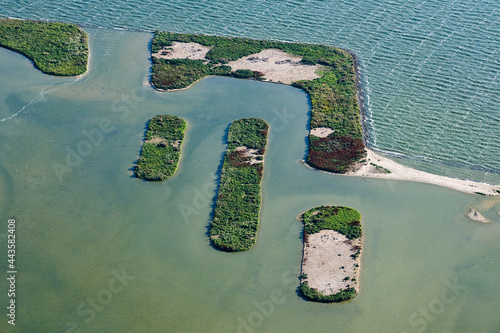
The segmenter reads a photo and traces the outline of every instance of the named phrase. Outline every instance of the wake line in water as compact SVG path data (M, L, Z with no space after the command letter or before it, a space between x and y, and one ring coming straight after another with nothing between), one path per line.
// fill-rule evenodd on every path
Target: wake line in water
M74 81L64 85L60 87L56 87L45 91L46 87L42 88L42 89L39 94L35 97L27 104L23 106L20 110L8 117L1 119L0 118L0 122L4 122L5 121L10 120L18 115L22 112L34 102L39 102L37 101L42 100L44 95L70 86L76 83L80 78L81 77L77 77Z

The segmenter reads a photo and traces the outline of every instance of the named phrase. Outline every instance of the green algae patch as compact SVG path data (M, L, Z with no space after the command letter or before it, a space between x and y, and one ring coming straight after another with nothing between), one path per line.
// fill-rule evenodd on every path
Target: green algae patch
M134 169L135 177L151 181L161 181L169 179L175 172L178 166L181 154L181 147L187 125L183 119L176 116L164 115L158 115L149 121L145 140L141 151L141 155Z
M261 201L261 184L268 129L268 125L264 120L253 118L244 118L233 122L229 127L228 136L228 144L223 163L220 179L220 183L216 205L210 227L210 239L213 246L218 249L230 252L245 251L255 244L259 222L259 216Z
M27 20L7 19L0 19L0 46L1 46L24 55L33 61L34 65L44 73L59 76L73 76L82 74L86 72L87 68L89 53L87 33L82 30L76 25L63 23L43 22Z
M336 206L321 206L307 211L299 216L304 225L304 241L302 267L301 282L300 289L303 297L308 300L320 302L339 302L351 299L357 295L359 288L360 257L362 246L362 239L361 214L356 210L348 207Z

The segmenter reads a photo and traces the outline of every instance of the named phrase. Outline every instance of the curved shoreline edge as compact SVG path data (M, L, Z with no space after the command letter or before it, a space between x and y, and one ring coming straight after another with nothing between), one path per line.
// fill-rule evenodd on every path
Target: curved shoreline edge
M78 25L66 23L23 19L7 18L0 17L0 46L22 55L29 59L35 68L48 75L66 77L75 77L78 79L88 72L90 63L90 53L89 34Z

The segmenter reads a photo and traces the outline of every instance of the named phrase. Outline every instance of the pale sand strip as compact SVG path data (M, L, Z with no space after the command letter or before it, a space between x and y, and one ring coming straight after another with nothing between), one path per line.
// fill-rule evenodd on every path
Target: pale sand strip
M195 42L185 43L177 42L173 42L171 47L165 47L156 53L152 54L153 57L165 59L183 59L200 60L204 60L209 61L205 58L206 55L212 47L208 47Z
M301 80L312 80L321 77L315 72L321 70L322 66L318 65L304 65L300 63L302 57L295 56L276 49L267 49L258 53L250 55L228 63L231 67L233 71L240 69L249 69L253 71L258 71L264 73L265 81L276 82L280 82L286 84L291 84L296 81Z
M400 180L427 183L445 187L455 190L467 193L472 193L477 192L489 195L500 195L496 190L500 190L500 186L466 180L457 179L428 173L423 171L416 170L409 167L403 166L390 159L377 154L370 150L367 150L366 162L359 164L351 171L345 175L396 180ZM369 163L375 164L380 167L378 169ZM384 169L388 170L392 173L387 173Z
M308 235L307 241L304 242L302 267L302 274L307 274L307 280L309 287L313 288L325 295L331 295L337 293L342 290L351 287L355 288L356 292L359 292L360 255L355 260L351 257L362 245L362 238L350 240L345 236L333 230L323 230L314 234Z

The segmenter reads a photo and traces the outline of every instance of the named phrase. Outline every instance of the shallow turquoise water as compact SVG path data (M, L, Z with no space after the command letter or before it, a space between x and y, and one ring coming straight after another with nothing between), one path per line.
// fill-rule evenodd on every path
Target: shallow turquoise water
M498 20L498 3L494 1L439 0L381 1L367 0L325 1L321 0L295 1L216 1L198 0L158 2L154 1L59 1L55 0L33 1L3 0L0 15L23 18L64 21L91 26L124 29L164 30L191 33L201 33L326 44L351 49L359 56L367 105L368 143L374 148L393 153L402 158L401 162L424 170L449 176L500 184L500 95L498 51L500 47L500 24Z
M17 218L18 254L18 326L9 328L3 313L0 331L25 332L326 332L445 332L497 332L500 327L497 311L500 301L496 278L500 275L500 229L500 200L469 195L425 184L335 176L308 169L299 162L305 155L309 104L304 92L287 86L217 77L204 79L185 92L157 93L147 86L149 34L88 28L91 44L91 70L81 79L42 76L24 57L0 48L0 87L1 118L17 115L0 123L0 221ZM224 143L223 136L231 120L249 116L264 118L271 126L263 183L263 203L257 244L248 253L226 254L212 249L206 234ZM348 205L362 212L365 237L360 294L350 303L329 305L306 302L297 296L301 251L301 225L296 219L297 214L320 204ZM155 185L132 178L130 169L138 156L148 118L163 113L178 115L187 120L189 125L179 172L169 181ZM488 225L474 224L463 216L471 205L495 222ZM6 270L6 251L0 251L0 266ZM6 229L0 231L0 248L5 248ZM1 296L8 287L4 278L0 282Z

